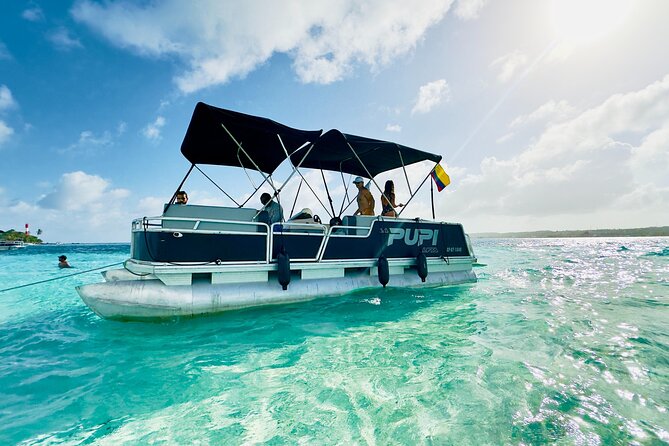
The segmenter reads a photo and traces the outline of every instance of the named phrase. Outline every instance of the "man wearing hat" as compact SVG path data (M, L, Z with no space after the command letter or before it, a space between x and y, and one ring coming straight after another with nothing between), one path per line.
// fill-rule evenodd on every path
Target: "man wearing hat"
M357 201L358 205L358 209L353 215L375 215L374 208L374 199L371 193L368 189L364 187L364 180L359 176L354 179L353 183L355 184L358 189Z

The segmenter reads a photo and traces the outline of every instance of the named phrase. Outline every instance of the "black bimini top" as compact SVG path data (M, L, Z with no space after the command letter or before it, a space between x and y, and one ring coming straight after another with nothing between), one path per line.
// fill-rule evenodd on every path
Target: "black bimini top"
M334 128L322 135L316 142L312 150L307 147L291 155L293 165L302 167L336 171L364 177L374 177L383 172L427 160L437 163L441 160L442 156L415 149L395 143L342 133Z
M199 102L196 107L181 147L182 154L193 164L209 164L241 167L258 170L270 174L287 158L286 150L294 166L335 171L366 177L373 177L380 173L426 160L437 162L443 157L395 143L347 134L334 129L327 132L298 130L271 120L215 107ZM285 145L286 152L280 143Z
M241 167L272 173L287 157L280 141L282 141L289 155L307 142L315 142L323 131L305 131L292 128L266 118L258 117L215 107L199 102L196 106L187 131L181 146L181 153L193 164L205 164ZM238 142L243 151L238 148Z

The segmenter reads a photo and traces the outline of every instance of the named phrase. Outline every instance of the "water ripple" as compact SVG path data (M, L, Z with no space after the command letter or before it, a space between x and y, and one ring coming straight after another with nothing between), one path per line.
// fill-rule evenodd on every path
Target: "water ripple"
M8 444L306 444L669 444L669 328L667 239L475 240L482 267L476 269L480 279L476 285L415 290L386 289L359 291L340 298L153 324L111 322L98 319L79 300L72 287L99 277L71 279L0 295L0 444ZM34 280L40 273L59 274L44 267L63 247L34 247L38 250L2 259L23 266L17 278L4 263L0 269L0 281ZM76 247L71 257L82 267L108 264L126 255L127 246Z

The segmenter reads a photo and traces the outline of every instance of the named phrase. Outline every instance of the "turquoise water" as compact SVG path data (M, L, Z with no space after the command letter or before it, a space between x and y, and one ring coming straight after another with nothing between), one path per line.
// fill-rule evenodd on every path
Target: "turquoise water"
M74 286L102 280L98 271L0 293L0 444L439 444L558 444L562 445L669 444L669 238L619 239L522 239L474 240L480 263L488 265L477 269L478 284L422 290L398 289L358 291L342 297L163 323L114 322L99 319L78 299ZM128 245L59 245L0 253L0 289L102 267L126 259ZM58 270L57 255L66 254L74 269Z

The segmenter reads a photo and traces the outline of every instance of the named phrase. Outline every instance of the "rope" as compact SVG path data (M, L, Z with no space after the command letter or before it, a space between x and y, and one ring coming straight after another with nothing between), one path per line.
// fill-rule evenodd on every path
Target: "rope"
M0 289L0 293L13 290L31 286L48 282L70 277L91 272L116 266L124 264L123 262L119 262L113 264L78 272L71 274L66 275L35 282L16 286L4 289Z

